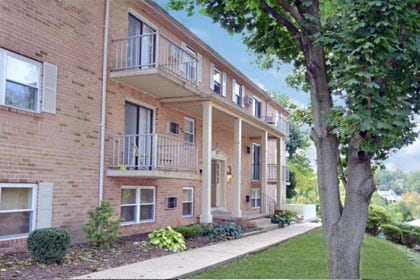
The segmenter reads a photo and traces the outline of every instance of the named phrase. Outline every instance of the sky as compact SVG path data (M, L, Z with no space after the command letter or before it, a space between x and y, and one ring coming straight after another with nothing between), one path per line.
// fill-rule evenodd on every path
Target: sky
M213 23L211 19L200 14L196 14L190 17L183 11L173 11L166 8L167 0L155 0L155 2L162 6L167 12L207 44L264 90L285 94L295 103L302 106L306 106L310 103L309 98L309 94L289 87L286 83L286 76L292 73L292 66L287 64L282 64L279 69L262 70L255 61L255 57L242 42L241 36L228 34L225 30L220 27L218 23ZM412 144L391 155L389 159L384 162L386 168L392 170L399 169L408 172L416 170L420 170L420 135L416 141ZM307 153L314 162L315 158L315 153L313 149ZM418 118L417 131L420 131L420 118Z

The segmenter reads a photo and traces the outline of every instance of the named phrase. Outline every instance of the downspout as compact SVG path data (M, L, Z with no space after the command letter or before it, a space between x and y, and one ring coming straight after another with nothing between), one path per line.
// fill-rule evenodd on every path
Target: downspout
M103 193L104 171L104 156L105 134L105 128L106 106L106 95L107 73L107 59L108 39L109 17L109 0L106 0L105 14L104 37L103 52L103 56L102 87L101 111L100 134L100 151L99 174L98 199L98 205L100 205L103 198Z

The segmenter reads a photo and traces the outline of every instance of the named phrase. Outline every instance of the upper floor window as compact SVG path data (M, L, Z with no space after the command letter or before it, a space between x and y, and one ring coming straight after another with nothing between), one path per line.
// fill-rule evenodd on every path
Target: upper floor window
M46 112L55 113L56 107L57 66L47 63L43 64L33 60L5 50L0 49L0 105L8 106L38 113L41 109ZM42 108L40 108L41 100L41 81L43 86ZM42 69L43 71L43 80L41 80Z
M26 110L37 112L39 111L40 97L41 63L35 61L19 55L0 49L0 98L0 104Z
M262 104L262 102L256 98L254 96L252 99L252 111L254 116L258 118L261 118Z
M23 235L30 233L34 228L35 223L34 210L35 212L36 185L32 184L0 184L0 238Z
M184 118L184 141L190 143L194 143L194 120L189 118Z
M244 100L245 96L245 87L236 82L235 78L232 83L232 101L236 104L243 107L245 106Z
M211 67L210 86L211 89L216 93L222 96L226 96L226 73L221 71L212 64Z

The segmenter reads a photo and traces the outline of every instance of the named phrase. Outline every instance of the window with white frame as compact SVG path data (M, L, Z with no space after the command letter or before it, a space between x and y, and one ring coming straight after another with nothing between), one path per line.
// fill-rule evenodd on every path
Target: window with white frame
M151 186L142 186L136 187L130 186L126 186L121 188L121 212L120 216L123 221L122 224L135 223L139 223L150 222L154 221L155 217L155 187Z
M258 118L261 118L262 104L262 102L258 99L255 97L253 97L252 111L254 116Z
M185 217L192 217L193 215L193 209L194 195L193 188L191 187L184 187L183 190L183 201L182 216Z
M210 87L215 93L220 95L222 96L226 96L226 73L221 71L212 64L211 67Z
M232 101L236 104L242 107L246 106L245 105L245 100L244 102L245 96L245 86L241 85L234 79L233 78L232 85Z
M261 189L258 189L255 188L251 189L251 207L254 208L260 208L261 206Z
M41 111L56 114L56 98L57 76L57 66L47 63L41 63L36 61L9 51L0 48L0 105L12 107L33 112L37 112ZM42 109L41 106L41 93L42 95ZM42 93L41 90L41 82L42 84ZM41 80L41 75L43 79Z
M189 118L184 118L184 141L188 143L194 143L194 132L195 134L194 125L194 120Z
M37 184L0 184L0 239L26 235L30 233L35 227L35 220L36 188Z
M0 103L4 105L21 109L37 112L39 112L41 75L42 64L40 63L17 54L0 49L0 79L1 77L0 86L1 84L0 94L1 98Z

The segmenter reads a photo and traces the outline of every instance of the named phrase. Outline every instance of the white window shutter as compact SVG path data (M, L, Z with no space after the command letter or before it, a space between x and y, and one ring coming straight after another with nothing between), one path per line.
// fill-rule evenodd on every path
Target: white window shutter
M236 103L235 100L236 102L235 97L235 89L236 81L234 78L232 81L232 100L235 104Z
M224 71L222 74L222 96L226 97L226 78L227 80L226 74Z
M199 53L197 53L197 59L198 63L197 68L197 79L198 83L201 83L202 81L202 55Z
M36 228L46 228L51 227L52 223L52 214L53 192L53 183L49 182L43 182L39 184L38 191L38 196L37 223Z
M242 85L241 88L241 106L244 107L245 107L246 103L245 105L245 101L246 93L245 86Z
M210 89L214 90L214 65L215 64L211 63L210 70Z
M49 113L56 114L56 106L57 84L57 66L46 62L43 65L43 83L42 106L42 111Z

